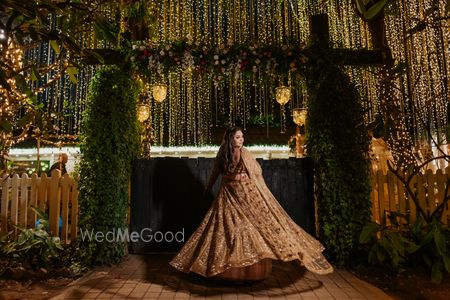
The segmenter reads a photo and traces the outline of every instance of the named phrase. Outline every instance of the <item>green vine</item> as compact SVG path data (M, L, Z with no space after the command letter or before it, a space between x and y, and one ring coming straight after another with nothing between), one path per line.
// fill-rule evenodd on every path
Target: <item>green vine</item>
M317 179L317 200L320 232L320 237L327 249L327 253L337 264L348 265L352 256L357 252L359 236L363 227L370 219L370 191L369 168L369 136L363 118L363 111L356 88L351 82L340 66L329 62L333 58L327 45L321 45L317 43L311 46L311 52L316 58L310 60L306 76L309 95L309 103L307 135L306 139L308 155L312 157L315 163L315 172Z
M116 66L102 68L94 78L91 84L82 125L81 145L82 159L80 163L80 198L79 202L80 210L79 227L83 232L104 233L120 229L124 230L127 226L126 218L128 209L128 186L132 159L136 157L139 143L139 134L136 113L136 104L137 90L130 75L116 67ZM101 241L80 235L83 255L82 262L88 265L114 263L120 261L126 251L126 242L120 241L110 242L105 240Z

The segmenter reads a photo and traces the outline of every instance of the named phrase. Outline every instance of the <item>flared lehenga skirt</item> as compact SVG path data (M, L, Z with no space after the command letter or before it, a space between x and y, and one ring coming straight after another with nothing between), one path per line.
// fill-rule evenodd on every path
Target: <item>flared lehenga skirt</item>
M264 259L269 259L287 261L298 260L309 270L318 274L327 274L334 270L322 254L324 247L295 223L284 210L266 186L262 188L255 184L253 180L245 181L231 181L223 182L217 197L198 228L192 235L179 252L170 262L173 267L183 272L194 272L206 277L211 277L219 274L231 268L237 268L250 266Z

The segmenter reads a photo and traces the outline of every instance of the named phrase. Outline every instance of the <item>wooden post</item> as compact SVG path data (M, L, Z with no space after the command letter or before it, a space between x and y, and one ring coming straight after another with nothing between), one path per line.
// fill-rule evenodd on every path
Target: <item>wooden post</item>
M336 63L347 65L380 65L384 64L386 60L386 55L382 52L386 50L377 48L373 50L359 49L361 50L345 49L332 49L337 55L338 60ZM329 32L328 15L326 14L311 15L309 21L310 31L310 35L311 39L317 41L321 41L323 45L327 45L329 41Z
M19 209L20 213L19 214L19 224L20 226L25 228L27 227L28 219L28 210L29 206L28 204L29 200L28 193L28 188L30 185L30 180L27 174L23 173L20 180L20 192Z
M18 225L18 221L19 201L19 183L20 183L18 174L14 174L12 178L11 189L11 223L14 225ZM17 234L17 229L14 229L15 234Z
M50 233L54 236L59 236L59 228L60 206L60 182L61 172L56 169L51 172L48 197L49 211L49 221Z
M30 186L31 190L29 207L33 206L39 208L38 201L38 176L35 172L35 174L32 174L30 181ZM35 226L37 219L36 211L30 210L29 219L29 224L31 224Z
M3 234L7 234L8 230L8 225L7 221L8 221L9 195L9 190L11 182L10 178L9 178L8 174L4 174L1 180L2 191L1 196L1 213L0 211L1 218L0 216L1 225L0 232Z
M69 210L70 194L73 181L69 176L68 174L64 174L62 178L61 176L60 182L61 206L61 218L62 222L61 233L61 239L67 243L68 239L69 230L68 229ZM59 218L58 220L58 226L59 224Z
M36 173L39 174L40 174L40 137L37 137L37 160Z
M310 16L309 22L310 30L310 35L312 39L317 39L325 41L329 41L329 34L328 15L326 14L316 14L318 15L314 15Z
M78 185L79 177L77 181L75 178L72 186L71 201L71 213L70 234L70 240L71 242L76 240L77 235L78 231L78 196L79 194Z

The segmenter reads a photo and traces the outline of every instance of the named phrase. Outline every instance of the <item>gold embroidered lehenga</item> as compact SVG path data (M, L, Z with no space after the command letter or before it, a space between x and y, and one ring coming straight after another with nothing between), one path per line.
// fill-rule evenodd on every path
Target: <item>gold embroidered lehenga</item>
M322 254L324 247L315 239L298 226L287 214L269 190L264 181L260 165L245 148L241 148L241 160L231 174L225 174L217 197L198 228L170 263L174 267L183 272L194 272L206 277L215 276L231 268L250 266L265 259L269 259L286 261L299 260L308 270L320 274L326 274L332 272L333 268ZM236 174L245 172L249 180L232 180ZM218 171L217 158L213 173Z

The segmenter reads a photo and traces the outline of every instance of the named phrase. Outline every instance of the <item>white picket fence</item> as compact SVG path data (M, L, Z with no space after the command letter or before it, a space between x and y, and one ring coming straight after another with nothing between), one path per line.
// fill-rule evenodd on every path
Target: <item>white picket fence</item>
M59 170L53 170L50 177L43 173L40 178L36 173L30 177L24 173L20 178L17 173L11 176L5 175L0 179L0 234L3 235L12 231L17 234L17 226L21 228L27 228L34 227L38 218L37 214L31 209L32 205L48 213L49 217L49 230L53 236L60 236L64 242L69 243L77 237L78 231L78 182L66 174L62 177ZM62 224L60 229L60 220L61 218Z

